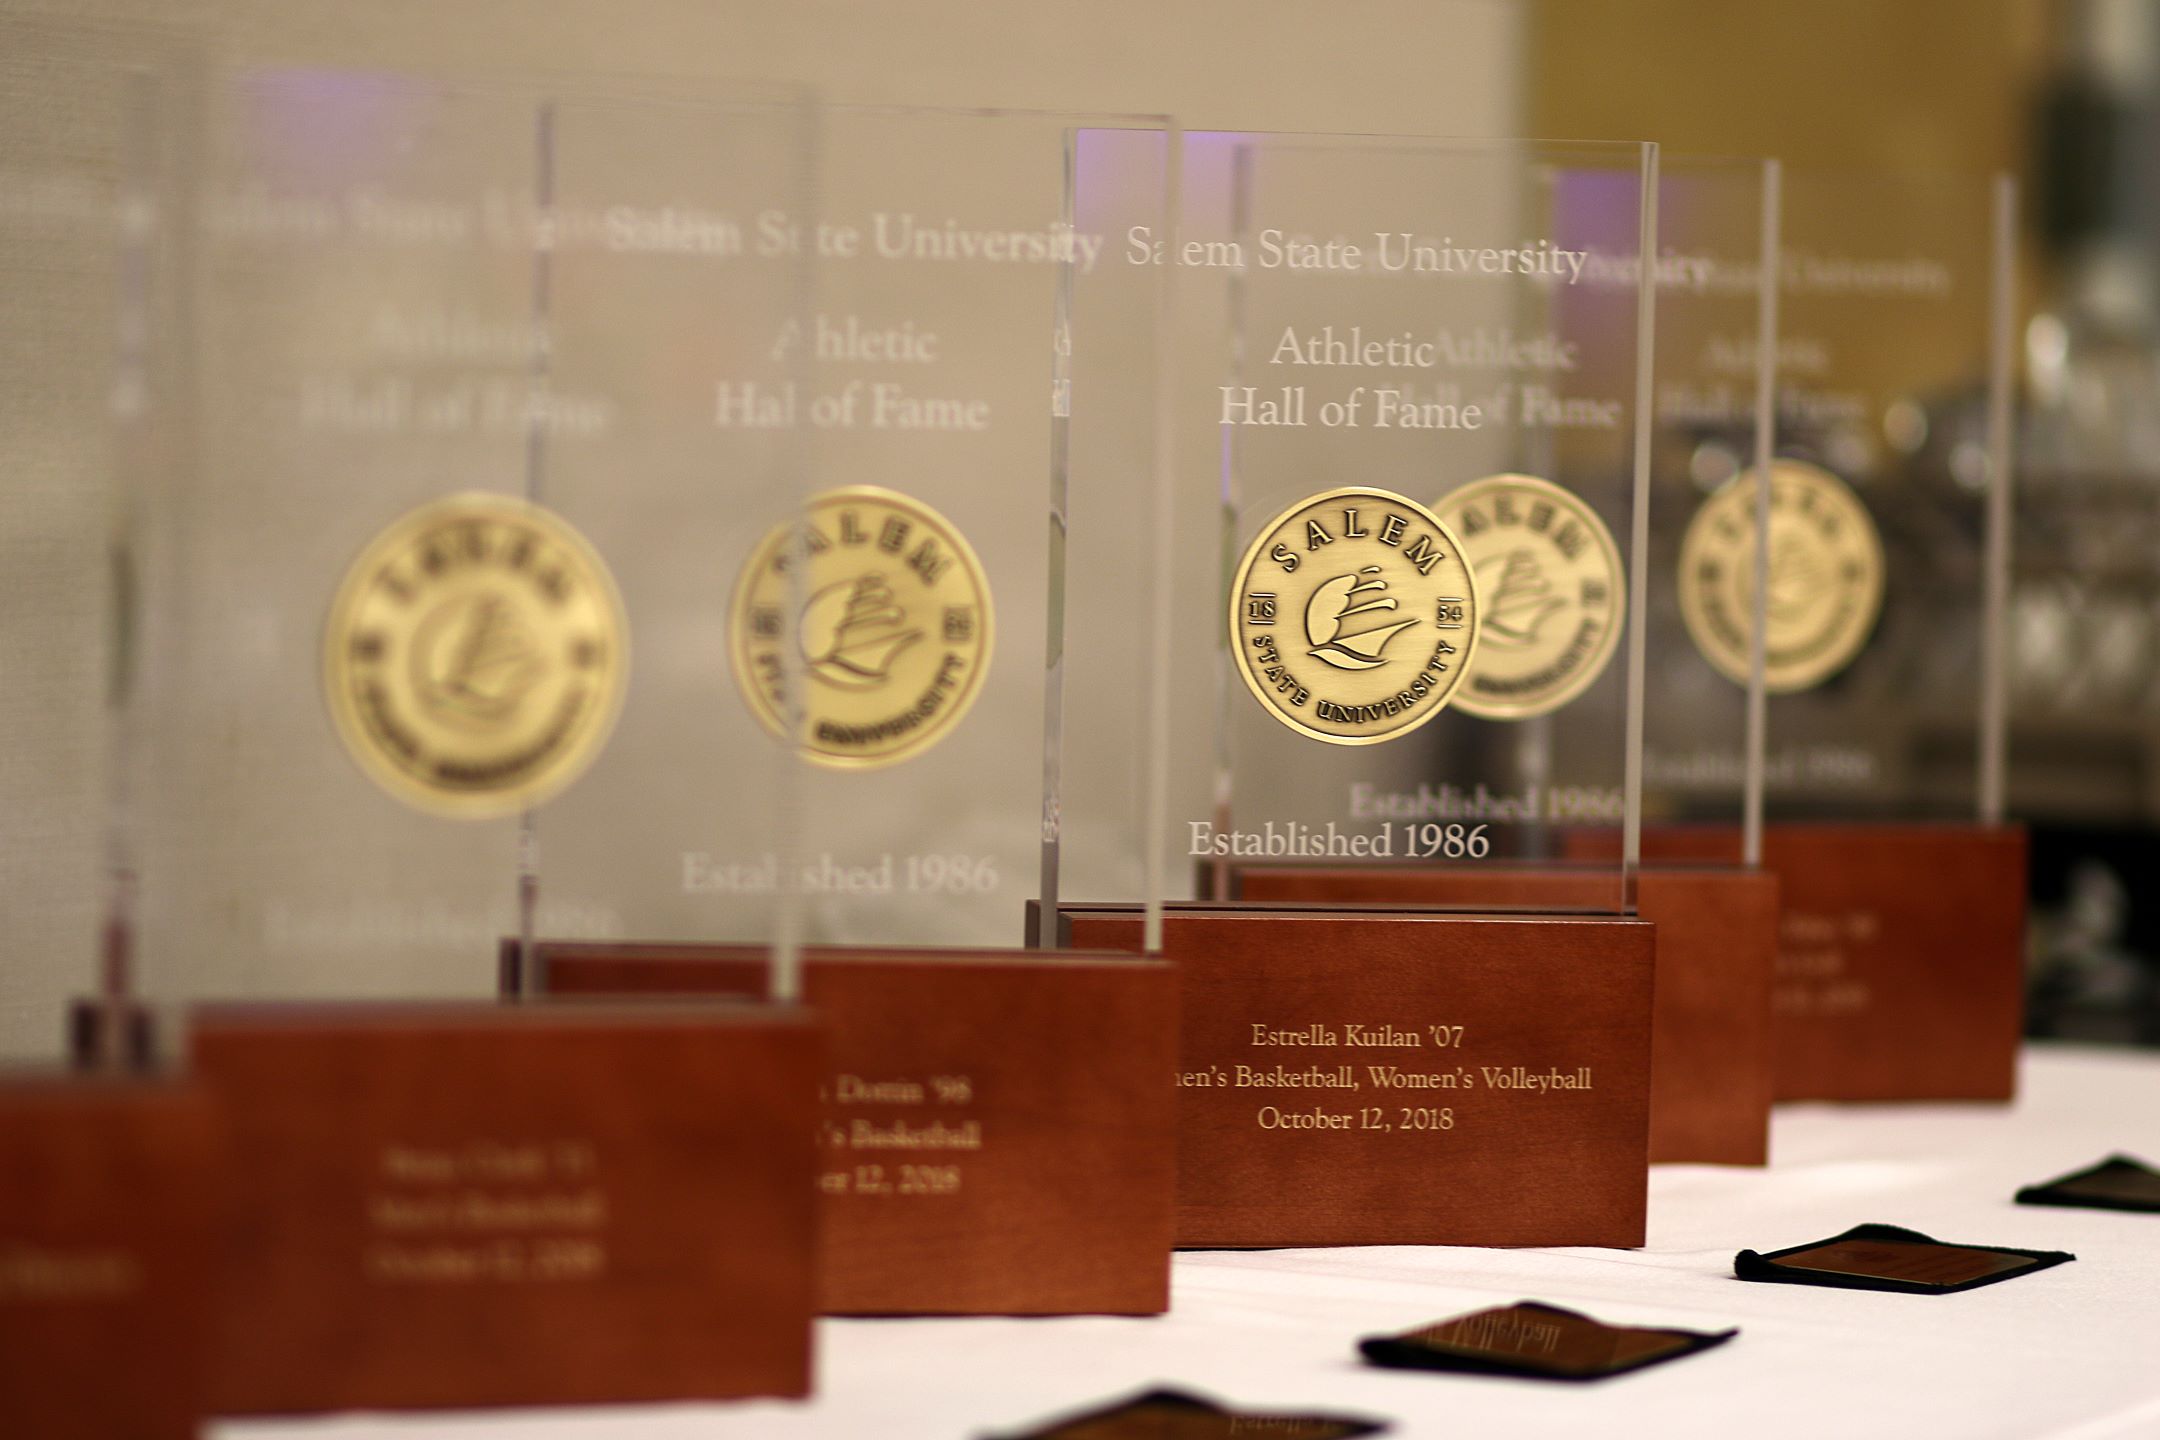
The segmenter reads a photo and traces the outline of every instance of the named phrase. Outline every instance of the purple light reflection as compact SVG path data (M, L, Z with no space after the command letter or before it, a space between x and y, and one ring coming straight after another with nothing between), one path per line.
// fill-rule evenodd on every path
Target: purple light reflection
M235 148L260 179L281 190L336 191L361 181L397 173L433 127L443 96L434 83L390 72L293 67L250 73L237 85Z

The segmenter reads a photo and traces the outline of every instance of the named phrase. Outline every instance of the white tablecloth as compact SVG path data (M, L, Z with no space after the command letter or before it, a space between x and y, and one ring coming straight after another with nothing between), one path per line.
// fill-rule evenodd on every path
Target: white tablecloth
M2160 1056L2043 1047L2028 1054L2016 1106L1789 1106L1777 1115L1769 1170L1674 1166L1652 1172L1649 1244L1643 1251L1408 1248L1188 1253L1175 1259L1173 1311L1157 1319L826 1321L820 1326L818 1398L809 1403L235 1423L214 1429L228 1440L790 1440L795 1437L955 1440L1166 1381L1252 1408L1318 1408L1394 1419L1399 1436L1807 1440L2160 1437L2160 1216L2012 1205L2013 1191L2125 1149L2160 1164ZM1588 1385L1381 1371L1358 1361L1355 1339L1521 1298L1548 1301L1616 1322L1742 1330L1730 1344L1693 1358ZM1864 1221L1904 1225L1952 1241L2074 1251L2076 1262L1963 1294L1924 1297L1735 1281L1733 1253L1818 1239Z

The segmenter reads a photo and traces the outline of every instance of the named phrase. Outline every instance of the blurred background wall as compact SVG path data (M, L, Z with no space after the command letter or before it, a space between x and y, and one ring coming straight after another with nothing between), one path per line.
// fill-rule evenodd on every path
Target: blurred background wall
M2021 281L2023 389L2010 624L2010 811L2032 828L2029 1033L2160 1045L2160 900L2150 882L2160 857L2160 357L2160 0L1820 0L1780 5L1694 0L1542 0L1526 41L1525 109L1535 134L1652 137L1672 152L1780 156L1792 170L2015 173L2024 193ZM1896 369L1903 337L1890 327L1871 338L1871 353Z
M1528 47L1527 104L1536 132L1588 136L1641 134L1682 152L1779 155L1794 166L1991 169L2024 165L2027 139L2023 101L2047 57L2053 0L1812 0L1802 4L1736 4L1707 0L1546 0L1537 8Z
M799 80L849 102L1175 112L1210 124L1236 127L1486 134L1508 132L1519 106L1526 7L1511 0L1369 0L1337 8L1290 0L1097 0L1083 7L934 0L863 3L856 0L594 0L197 0L8 0L3 10L135 20L198 29L237 59L467 68L504 68Z
M1525 106L1531 133L1557 136L1650 138L1674 153L1778 157L1795 169L2010 172L2031 184L2034 156L2032 108L2051 66L2068 7L2060 0L1811 0L1803 4L1734 4L1708 0L1540 0L1533 10L1526 43ZM2027 249L2027 308L2045 286L2046 273Z

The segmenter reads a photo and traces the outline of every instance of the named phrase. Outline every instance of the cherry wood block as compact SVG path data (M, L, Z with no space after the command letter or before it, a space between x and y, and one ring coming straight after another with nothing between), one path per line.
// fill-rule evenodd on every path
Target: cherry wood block
M2014 1095L2024 1009L2027 840L2022 826L1780 823L1765 827L1764 866L1780 877L1780 947L1773 997L1777 1099L1838 1101L2007 1100ZM1732 844L1731 831L1680 826L1645 829L1646 858L1684 860Z
M201 1336L210 1298L209 1237L218 1156L211 1112L198 1093L164 1083L0 1077L0 1434L32 1440L193 1440L203 1409Z
M1490 1246L1634 1246L1644 1243L1654 926L1638 919L1393 913L1237 904L1189 904L1166 909L1163 947L1180 980L1177 1243L1191 1248L1447 1243ZM1060 906L1059 935L1076 946L1138 948L1143 924L1137 907Z
M820 1308L837 1314L1155 1314L1168 1309L1174 1185L1175 978L1165 963L1114 955L816 947L805 954L804 995L828 1028L819 1188L825 1200ZM536 947L539 988L552 997L756 992L766 981L759 954L736 946L544 942Z
M1637 872L1638 914L1656 926L1656 985L1653 1009L1649 1157L1652 1161L1759 1165L1767 1162L1774 1062L1770 999L1779 921L1778 882L1768 871L1672 867ZM1451 868L1250 866L1233 878L1242 899L1326 905L1410 904L1494 908L1585 909L1607 904L1617 885L1613 874L1552 867L1467 865Z
M225 1413L568 1404L805 1395L810 1387L815 1208L810 1199L821 1037L803 1012L747 1005L619 1008L364 1005L217 1007L195 1013L191 1037L195 1073L218 1100L229 1137L232 1187L222 1246L228 1296L212 1342L212 1404Z

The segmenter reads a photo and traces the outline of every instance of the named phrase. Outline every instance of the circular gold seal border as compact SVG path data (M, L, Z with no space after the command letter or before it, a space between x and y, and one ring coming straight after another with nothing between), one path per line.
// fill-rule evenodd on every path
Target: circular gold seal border
M738 693L747 709L766 731L811 762L835 771L873 770L904 761L936 745L963 722L978 697L993 659L995 639L994 602L987 571L964 534L938 509L901 491L873 484L852 484L829 488L804 498L792 517L771 527L753 546L733 588L728 615L729 657ZM946 720L900 746L873 756L834 755L814 748L807 739L808 706L798 710L798 733L790 735L784 717L769 716L745 679L751 671L742 617L760 571L769 563L775 547L789 542L820 508L850 501L887 505L930 521L975 579L980 601L978 661ZM788 684L803 684L807 673L799 662L786 673Z
M1498 722L1526 720L1555 712L1575 700L1602 676L1615 655L1629 615L1628 573L1611 529L1591 504L1565 487L1544 478L1516 472L1503 472L1466 483L1440 498L1441 508L1479 499L1484 491L1505 487L1526 488L1556 496L1594 522L1594 535L1615 576L1613 623L1597 654L1583 664L1577 678L1532 708L1508 710L1481 705L1466 674L1460 699L1450 696L1450 702L1468 714Z
M1847 670L1869 646L1879 625L1886 597L1887 557L1874 515L1856 489L1834 472L1808 461L1779 456L1770 463L1770 483L1774 490L1780 474L1798 477L1792 482L1830 491L1861 518L1865 555L1868 565L1866 618L1856 626L1854 643L1846 653L1818 672L1783 681L1776 679L1766 657L1764 689L1768 695L1800 694L1818 687ZM1751 493L1743 514L1751 530L1758 518L1751 498L1756 471L1752 466L1727 480L1701 502L1682 537L1680 562L1683 567L1680 594L1683 623L1699 655L1729 681L1744 688L1750 683L1750 660L1746 649L1731 662L1702 642L1709 623L1700 617L1699 587L1688 583L1685 571L1695 530L1722 499L1746 485ZM1754 564L1753 544L1747 548L1747 563Z
M1396 740L1415 732L1444 712L1468 677L1475 659L1482 614L1474 571L1456 535L1429 508L1397 492L1366 486L1347 486L1313 493L1280 510L1256 530L1237 567L1227 597L1227 633L1233 655L1233 667L1264 711L1291 730L1324 743L1347 746L1374 745ZM1260 543L1293 516L1318 505L1344 497L1361 498L1404 506L1432 526L1463 566L1472 619L1457 669L1457 680L1428 712L1406 725L1382 734L1346 737L1315 729L1283 712L1254 679L1241 645L1241 597L1255 561L1260 557Z
M492 491L461 491L427 501L392 520L356 553L339 580L321 634L321 696L345 752L377 786L408 807L440 818L470 820L502 819L542 805L582 777L605 749L617 725L626 698L632 657L626 608L609 566L580 531L559 514L521 496ZM360 593L360 582L379 568L386 556L451 516L469 516L477 512L493 523L531 525L578 558L600 586L618 657L600 716L566 762L537 784L486 793L455 793L433 790L379 756L374 738L355 723L337 699L347 669L338 643Z

